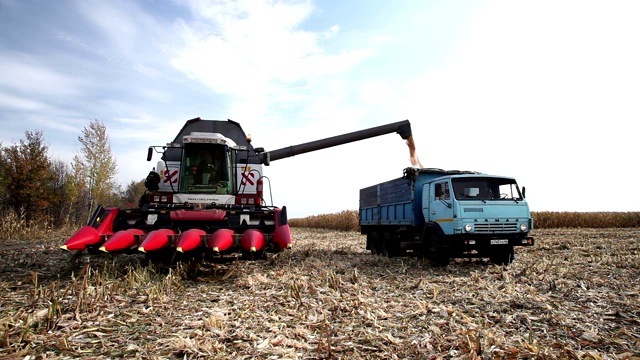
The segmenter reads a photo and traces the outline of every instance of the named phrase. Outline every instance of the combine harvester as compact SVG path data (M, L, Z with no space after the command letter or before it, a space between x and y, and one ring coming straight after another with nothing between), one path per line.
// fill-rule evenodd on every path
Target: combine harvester
M239 123L232 121L205 120L196 118L187 121L174 140L165 146L151 146L146 160L151 161L154 152L162 154L161 159L147 177L145 183L147 190L137 208L98 207L88 223L65 242L61 249L72 251L87 251L90 255L104 252L130 254L143 252L153 261L168 263L176 260L218 256L240 252L245 259L262 259L267 252L277 252L291 247L292 239L285 205L281 208L266 204L263 192L263 166L273 161L305 153L396 132L411 145L411 127L408 120L393 123L267 152L262 148L254 148Z

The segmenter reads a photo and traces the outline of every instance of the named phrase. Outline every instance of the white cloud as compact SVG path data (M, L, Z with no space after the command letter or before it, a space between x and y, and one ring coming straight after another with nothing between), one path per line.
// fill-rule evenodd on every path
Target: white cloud
M41 110L47 107L47 105L41 102L27 99L23 97L14 96L0 91L0 108L15 110L26 111L32 111Z
M116 51L119 54L133 55L138 37L139 33L135 25L134 16L144 16L140 11L134 11L135 7L130 2L118 3L116 8L112 2L105 2L88 0L76 1L78 9L86 19L95 27L99 30L99 34L105 37L109 48Z
M340 26L339 25L335 25L325 32L324 33L324 38L327 39L331 39L335 37L336 37L340 30Z
M640 94L640 48L632 46L640 30L640 24L635 20L640 13L640 4L615 2L605 5L598 2L546 2L526 3L495 1L476 17L457 60L442 67L424 72L408 85L407 95L397 106L408 110L420 135L416 140L420 149L434 149L421 159L425 166L456 167L472 167L476 170L514 176L529 187L528 195L534 210L585 211L632 210L629 199L609 199L605 202L593 200L593 195L600 187L599 169L624 169L632 179L640 175L636 169L628 166L627 155L634 153L633 124L640 116L640 109L636 104Z
M66 11L50 12L62 18L40 18L32 29L44 38L24 37L29 31L4 27L0 60L0 106L7 119L19 119L24 129L43 128L56 151L66 155L80 128L94 117L106 122L123 182L147 176L146 148L171 141L187 118L235 119L254 137L254 144L269 150L405 119L411 120L420 159L425 167L477 170L514 176L527 186L533 210L627 210L640 199L595 201L588 195L600 187L594 169L623 169L632 179L640 174L624 160L636 152L633 125L640 117L637 101L640 96L640 47L635 46L640 29L640 2L617 0L608 4L592 1L487 2L462 11L454 5L399 5L377 18L375 5L367 9L372 18L349 19L334 4L308 1L193 1L154 3L78 1ZM407 146L394 134L276 161L266 172L272 180L276 205L289 205L294 216L357 208L358 188L395 177L409 164ZM16 6L25 18L32 8ZM23 133L16 127L5 137ZM313 16L318 9L326 16Z
M393 36L389 35L374 35L371 39L372 42L377 44L378 43L384 43L392 41L396 40L395 39Z
M353 126L369 127L373 119L390 122L410 118L422 166L479 171L516 177L525 187L533 211L633 211L640 198L635 193L619 198L600 199L597 193L602 188L600 175L603 170L623 170L628 177L637 178L640 174L628 161L630 154L635 154L635 123L640 117L637 101L640 96L640 48L633 46L640 31L640 23L634 20L640 13L639 4L616 2L612 7L595 2L526 4L500 1L492 3L474 17L465 40L455 52L458 56L442 66L417 68L412 78L394 79L382 76L350 83L348 79L321 82L325 90L314 88L314 101L306 107L309 113L328 119L325 126L308 122L307 126L314 129L312 133L301 129L283 132L289 143L294 144L352 130ZM292 216L303 216L357 208L358 188L400 176L402 167L409 166L407 151L392 134L378 138L275 162L267 172L279 181L273 185L277 203L289 205ZM314 197L312 201L298 194L306 193L304 189L316 189L327 196Z
M89 31L96 28L99 41L98 44L104 44L104 47L84 44L99 52L105 56L127 62L144 61L149 54L142 50L154 45L163 37L169 36L170 32L164 29L146 12L141 9L136 2L126 1L113 1L107 2L95 0L75 0L75 4L82 17L91 25ZM141 71L149 71L143 67Z
M0 77L2 80L2 86L17 94L33 98L45 96L50 99L54 99L77 97L82 94L82 88L87 85L87 81L79 78L73 74L66 74L51 68L49 64L45 63L42 59L37 58L28 54L13 52L4 52L0 60Z
M343 72L373 54L370 49L352 49L333 54L325 53L318 43L320 37L329 34L335 35L340 27L334 26L324 33L314 33L302 30L301 25L313 9L309 2L291 3L280 2L242 1L225 3L195 2L194 11L203 19L195 24L182 22L177 30L183 34L184 46L178 49L171 63L193 80L202 82L217 93L235 95L236 104L231 107L247 109L239 113L260 117L269 116L270 109L276 108L286 101L306 99L309 83L320 77Z

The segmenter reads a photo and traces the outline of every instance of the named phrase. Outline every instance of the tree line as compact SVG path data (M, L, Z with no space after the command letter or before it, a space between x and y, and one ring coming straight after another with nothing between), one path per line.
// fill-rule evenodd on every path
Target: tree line
M85 224L97 205L130 206L135 205L144 190L144 180L132 181L123 188L115 179L118 171L116 158L112 153L106 126L99 120L93 119L83 128L78 136L80 147L70 163L51 157L43 132L38 130L25 132L25 138L9 145L0 144L0 216L9 210L21 217L28 224L45 222L53 226Z

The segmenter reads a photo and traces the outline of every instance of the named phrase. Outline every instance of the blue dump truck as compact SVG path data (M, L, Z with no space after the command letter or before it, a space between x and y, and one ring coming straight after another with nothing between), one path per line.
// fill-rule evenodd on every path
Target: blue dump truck
M359 210L361 233L367 235L366 248L375 254L386 256L403 255L409 251L424 255L436 266L447 266L451 258L488 258L495 264L506 265L514 260L514 246L534 246L534 238L528 234L533 227L533 221L525 196L525 188L519 189L515 178L483 174L478 172L409 167L403 170L403 177L361 189Z

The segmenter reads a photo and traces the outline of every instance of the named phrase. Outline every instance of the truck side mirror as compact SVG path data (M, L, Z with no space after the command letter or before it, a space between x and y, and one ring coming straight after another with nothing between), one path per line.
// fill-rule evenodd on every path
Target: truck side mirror
M526 198L526 194L525 196L526 191L526 187L523 186L522 190L522 194L523 198Z
M151 147L149 147L147 157L147 161L151 161L153 152L153 148Z

